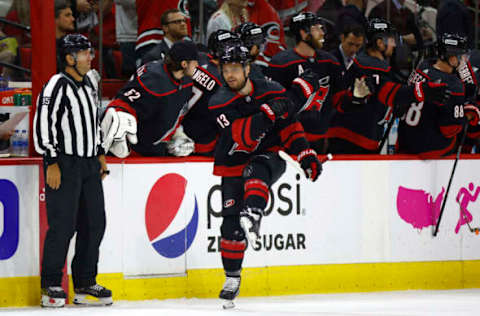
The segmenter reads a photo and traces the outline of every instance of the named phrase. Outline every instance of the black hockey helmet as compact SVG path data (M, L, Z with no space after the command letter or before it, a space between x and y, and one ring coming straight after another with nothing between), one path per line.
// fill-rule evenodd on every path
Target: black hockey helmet
M315 13L309 12L302 12L295 15L291 18L289 25L290 32L294 35L297 41L301 40L300 30L304 30L305 32L310 33L310 27L316 25L320 24L323 26L325 21L317 16Z
M81 34L69 34L59 39L59 46L58 44L59 51L59 55L64 58L68 54L73 54L79 51L88 49L92 49L92 45L88 38Z
M250 58L249 50L242 44L236 43L232 45L225 46L219 57L219 60L221 65L229 63L239 63L244 65L249 62Z
M368 24L366 32L366 36L367 44L371 46L375 45L376 40L380 38L385 39L389 37L396 37L396 31L390 22L384 19L380 18L373 18L368 21Z
M263 29L258 25L252 22L245 22L236 27L234 31L238 34L244 45L250 50L255 44L260 50L265 41L265 35Z
M225 45L230 45L234 43L241 43L239 36L235 33L230 31L224 30L218 30L209 35L208 41L208 46L209 52L215 59L220 57L220 53L224 50Z
M464 55L469 53L467 38L458 34L444 33L438 36L437 43L438 57L442 60L447 60L451 56L459 56Z

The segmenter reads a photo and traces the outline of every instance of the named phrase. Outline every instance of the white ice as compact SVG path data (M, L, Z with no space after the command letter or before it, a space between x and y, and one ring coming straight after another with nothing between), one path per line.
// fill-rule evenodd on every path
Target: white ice
M23 308L0 308L0 315L12 314L12 316L57 315L68 316L72 315L105 316L113 315L118 316L203 316L220 315L225 316L258 315L267 316L278 315L282 316L299 315L342 316L377 316L381 315L390 316L438 316L453 315L457 316L474 315L480 315L480 289L472 290L422 291L387 292L371 293L339 294L289 296L271 297L240 298L236 300L236 308L232 310L223 310L220 301L216 299L184 299L137 301L118 301L109 307L85 307L69 306L59 309Z

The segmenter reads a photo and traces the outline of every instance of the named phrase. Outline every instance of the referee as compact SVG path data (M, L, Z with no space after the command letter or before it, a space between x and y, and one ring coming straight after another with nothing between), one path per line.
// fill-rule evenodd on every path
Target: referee
M41 277L42 296L41 307L61 307L65 305L66 294L61 287L62 272L71 239L76 231L75 254L71 266L75 295L74 304L85 304L108 305L112 304L112 292L96 283L97 267L100 244L104 234L106 224L102 180L108 173L104 152L102 148L98 114L98 100L96 86L87 74L90 70L93 54L90 41L84 36L79 34L70 34L59 39L58 50L61 72L53 76L42 89L37 101L37 110L34 120L34 139L36 151L44 156L45 182L47 215L49 227L45 238Z

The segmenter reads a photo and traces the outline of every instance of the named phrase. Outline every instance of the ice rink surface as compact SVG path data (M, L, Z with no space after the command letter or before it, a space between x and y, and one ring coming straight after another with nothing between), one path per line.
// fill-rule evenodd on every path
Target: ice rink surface
M334 316L382 315L391 316L436 316L453 315L457 316L474 315L480 315L480 289L474 290L423 291L388 292L370 293L338 294L292 296L241 298L236 300L236 308L231 310L223 310L220 301L216 299L182 299L143 301L118 301L109 307L85 307L69 306L60 309L22 308L0 308L0 315L57 315L68 316L72 315L105 316L139 316L199 316L222 315L230 316L251 315L271 316L276 315L311 315Z

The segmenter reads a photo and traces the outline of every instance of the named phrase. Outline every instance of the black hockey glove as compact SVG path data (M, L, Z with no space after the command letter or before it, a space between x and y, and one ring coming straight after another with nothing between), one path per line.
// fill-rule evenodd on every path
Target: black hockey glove
M293 103L289 98L284 98L272 99L269 103L265 103L260 106L260 110L274 123L277 119L289 117L295 109Z
M445 83L423 82L417 82L414 87L415 91L415 96L419 102L423 101L427 101L435 103L444 104L447 102L450 97L450 91Z
M319 160L316 152L312 149L306 149L300 153L297 157L297 161L299 162L301 167L304 171L306 177L313 182L317 180L322 171L322 164Z
M463 106L465 116L468 120L470 125L475 126L479 124L480 118L480 108L478 103L474 104L468 103Z

